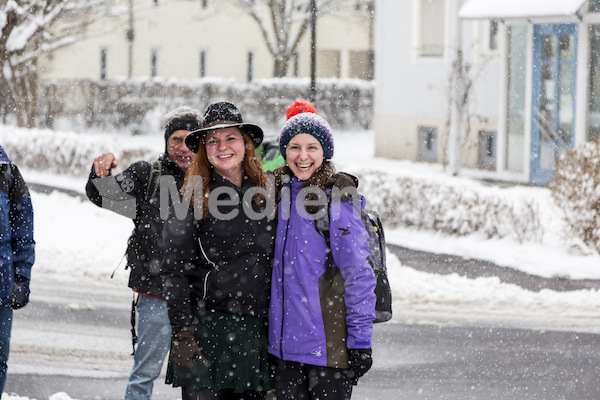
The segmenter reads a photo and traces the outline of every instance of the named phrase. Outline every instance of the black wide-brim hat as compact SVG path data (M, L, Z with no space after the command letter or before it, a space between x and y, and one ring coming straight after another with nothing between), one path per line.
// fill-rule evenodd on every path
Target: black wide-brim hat
M257 148L262 142L264 135L263 131L259 126L248 123L244 123L241 113L237 107L233 104L228 102L217 102L209 105L205 112L202 128L191 132L185 137L185 144L192 152L196 153L200 146L200 140L208 131L233 127L236 127L243 131L252 141Z

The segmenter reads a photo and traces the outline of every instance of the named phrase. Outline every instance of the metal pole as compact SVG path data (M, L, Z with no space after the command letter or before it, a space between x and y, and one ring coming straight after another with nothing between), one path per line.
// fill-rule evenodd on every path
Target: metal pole
M128 42L128 78L131 78L133 74L133 51L134 29L133 25L134 23L133 0L129 0L129 25L126 34Z
M315 105L316 97L316 21L317 11L316 0L311 0L311 72L310 95L310 101Z

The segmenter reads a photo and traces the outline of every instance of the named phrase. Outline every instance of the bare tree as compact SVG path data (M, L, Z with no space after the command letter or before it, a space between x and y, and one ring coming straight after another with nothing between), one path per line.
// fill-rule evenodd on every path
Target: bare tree
M35 127L38 78L37 60L40 55L85 38L87 27L105 16L118 13L114 6L114 0L0 0L0 89L2 93L1 100L5 119L7 113L14 114L18 125L25 127Z
M300 41L310 26L312 13L312 0L227 0L232 4L238 7L251 17L258 25L268 49L274 60L274 66L273 73L274 77L283 77L287 75L289 62ZM375 0L315 0L317 16L333 13L347 7L351 7L362 12L364 4L373 5Z
M442 157L442 164L445 169L448 164L452 164L450 153L453 151L452 146L457 146L456 150L458 158L461 151L468 148L467 146L476 144L476 138L471 137L473 133L472 124L473 120L477 120L481 122L486 121L484 117L474 113L476 103L475 88L476 82L484 72L491 59L490 57L485 57L477 66L472 62L465 59L464 53L461 47L454 48L455 54L448 75L448 79L446 87L444 88L448 107L445 129L446 133L442 140L442 146L444 150ZM452 143L450 130L454 128L453 123L457 126L457 137L453 139L457 142ZM460 160L455 160L457 165L450 165L450 168L459 168ZM454 173L458 171L451 171Z

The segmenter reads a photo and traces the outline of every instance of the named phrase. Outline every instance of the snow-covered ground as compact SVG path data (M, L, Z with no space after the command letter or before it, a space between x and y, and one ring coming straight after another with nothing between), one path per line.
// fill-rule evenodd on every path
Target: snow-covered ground
M531 292L514 285L501 283L497 278L469 279L455 275L444 276L424 273L403 265L392 254L388 254L388 268L393 291L395 315L391 323L475 324L600 332L600 293L594 289L563 293L546 290ZM67 305L74 310L84 307L92 308L105 301L119 307L128 307L127 272L123 270L122 259L128 237L133 226L130 220L63 193L43 194L32 192L35 215L36 263L33 270L32 299L55 301L59 298L50 283L59 282ZM405 228L388 229L386 235L387 242L427 251L459 255L490 260L502 265L545 277L561 276L579 279L600 279L600 256L572 254L572 250L553 241L521 244L509 239L486 240L481 237L450 237L434 233ZM336 153L334 161L340 171L357 165L376 166L403 173L444 174L440 166L378 159L374 157L372 132L342 132L335 135ZM21 168L27 182L59 186L83 192L86 178L58 175ZM15 348L26 342L28 329L16 325L13 339ZM12 372L35 373L39 365L22 363L10 366ZM157 153L164 145L160 136L138 138L147 146L149 140L156 141ZM130 337L125 336L113 347L129 351ZM98 296L93 293L81 293L81 287L115 295ZM130 365L125 361L117 373L127 375ZM52 400L69 400L68 394L58 394ZM547 189L536 189L539 196L549 196ZM3 400L24 398L5 394ZM75 366L64 365L64 371L75 371ZM109 277L117 267L114 278Z

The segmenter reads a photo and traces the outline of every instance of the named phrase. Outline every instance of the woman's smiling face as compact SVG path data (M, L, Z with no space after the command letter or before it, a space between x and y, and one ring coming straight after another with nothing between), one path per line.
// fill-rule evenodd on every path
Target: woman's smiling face
M218 174L224 177L241 172L245 153L245 145L242 132L238 128L232 127L210 131L206 134L205 143L205 147L208 159L210 163Z
M318 168L323 164L324 156L323 148L318 140L313 135L302 133L294 136L289 142L286 148L286 160L289 167L300 182L309 179Z

